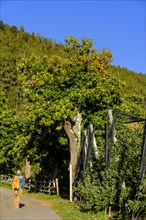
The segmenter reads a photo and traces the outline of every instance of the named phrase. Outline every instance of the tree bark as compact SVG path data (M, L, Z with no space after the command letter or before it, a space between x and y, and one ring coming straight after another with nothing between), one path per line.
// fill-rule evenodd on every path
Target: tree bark
M80 113L78 113L76 117L74 117L72 121L68 121L66 120L64 124L64 128L69 140L70 152L70 164L72 164L72 184L74 183L75 179L78 169L78 161L80 156L81 146L81 126L82 118Z

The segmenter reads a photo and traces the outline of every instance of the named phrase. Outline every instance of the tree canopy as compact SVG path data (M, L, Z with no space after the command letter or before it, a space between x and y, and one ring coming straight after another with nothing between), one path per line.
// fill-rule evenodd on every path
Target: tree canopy
M118 105L122 102L121 93L122 84L114 77L110 73L108 69L112 56L110 52L105 50L98 52L91 48L92 42L87 39L83 39L81 46L78 42L75 38L65 39L68 44L65 48L66 54L64 57L54 55L50 58L45 56L41 57L32 56L28 58L23 58L18 65L18 69L21 73L19 78L20 84L22 84L23 95L27 98L27 105L26 107L35 117L40 119L40 123L47 125L50 125L57 121L63 122L63 120L70 117L71 118L76 115L76 110L79 109L85 118L90 117L96 117L97 113L101 110L107 109L108 106L113 106Z

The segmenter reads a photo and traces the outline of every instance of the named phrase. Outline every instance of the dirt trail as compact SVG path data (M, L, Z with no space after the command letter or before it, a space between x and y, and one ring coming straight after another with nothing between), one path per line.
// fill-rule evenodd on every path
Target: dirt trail
M20 219L27 220L61 220L61 219L52 209L45 205L41 204L39 200L29 197L25 195L22 196L20 207L21 207L19 213L18 211L14 211L13 206L13 202L14 196L13 191L2 187L0 187L0 220L22 220Z

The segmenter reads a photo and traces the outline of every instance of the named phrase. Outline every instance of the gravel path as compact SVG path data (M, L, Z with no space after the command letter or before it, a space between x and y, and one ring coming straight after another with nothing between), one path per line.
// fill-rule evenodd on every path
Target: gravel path
M39 200L35 199L25 195L22 196L21 203L21 207L19 213L18 211L14 211L13 207L13 203L14 195L13 190L5 189L7 188L0 187L0 220L22 220L20 219L27 220L61 220L61 218L51 209L48 206L41 204Z

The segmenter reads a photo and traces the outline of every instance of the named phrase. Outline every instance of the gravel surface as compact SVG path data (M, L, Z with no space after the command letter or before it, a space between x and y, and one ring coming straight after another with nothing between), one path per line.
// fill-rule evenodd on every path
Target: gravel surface
M14 211L13 205L14 195L13 190L5 189L7 188L0 187L0 220L22 220L20 219L27 220L61 220L61 219L52 209L45 205L41 204L40 200L35 199L25 195L22 196L20 206L20 211Z

